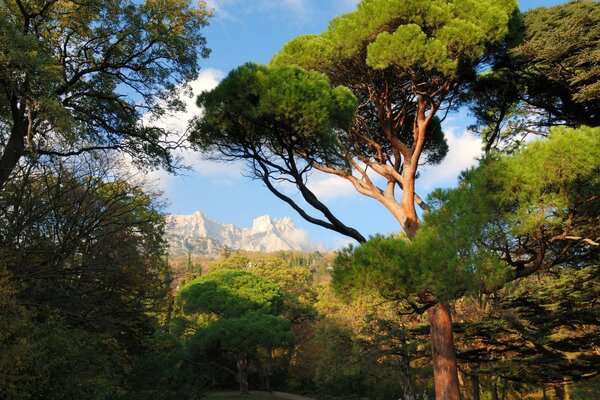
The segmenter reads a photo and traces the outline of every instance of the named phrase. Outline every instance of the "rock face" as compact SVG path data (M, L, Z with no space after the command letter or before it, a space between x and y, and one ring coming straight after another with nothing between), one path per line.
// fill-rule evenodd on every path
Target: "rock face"
M201 212L196 212L191 215L185 215L171 214L166 217L166 237L170 245L169 254L174 255L184 255L189 252L196 255L218 255L225 247L244 250L262 252L270 252L284 250L309 251L327 251L323 245L311 242L306 232L295 227L291 218L274 219L267 215L259 217L254 220L251 228L239 228L232 224L225 224L208 220Z

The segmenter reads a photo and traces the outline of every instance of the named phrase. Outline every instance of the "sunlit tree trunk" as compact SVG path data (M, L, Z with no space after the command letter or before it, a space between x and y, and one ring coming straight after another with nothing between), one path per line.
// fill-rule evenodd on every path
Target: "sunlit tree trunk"
M460 400L457 368L453 337L451 314L447 304L439 303L429 309L428 313L430 325L430 337L432 352L432 362L433 366L436 400Z

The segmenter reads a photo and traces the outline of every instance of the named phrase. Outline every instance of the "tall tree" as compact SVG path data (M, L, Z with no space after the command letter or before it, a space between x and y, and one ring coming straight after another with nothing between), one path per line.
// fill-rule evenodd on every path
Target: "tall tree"
M569 280L576 279L582 286L596 279L600 246L599 211L600 129L587 127L578 129L554 128L546 141L533 142L513 155L485 160L479 168L466 172L458 188L433 192L430 198L434 211L425 216L425 223L411 243L404 237L377 237L357 248L346 251L337 260L334 281L345 293L353 286L374 290L386 299L415 310L423 306L423 293L430 293L432 298L441 301L460 297L467 293L494 293L509 282L531 277L535 274L549 273L564 277L566 282L554 283L558 286L572 285ZM528 341L537 348L527 357L533 364L541 358L564 362L566 357L560 346L576 346L576 338L570 338L568 344L560 340L562 322L551 318L545 307L565 307L575 297L587 302L586 296L593 296L589 289L563 293L553 289L551 282L542 290L551 292L550 299L539 300L534 296L515 296L510 321L490 327L482 324L474 329L525 330L518 339L513 334L512 339ZM569 378L580 377L594 357L570 362ZM595 330L596 316L591 315L580 335ZM547 367L540 375L556 381L556 371ZM572 307L573 324L580 324L576 307ZM505 369L505 376L514 378L517 373ZM579 346L581 351L588 350L584 339ZM500 343L499 338L491 338L488 343ZM540 307L537 318L528 315L535 314L535 307ZM525 379L525 372L520 372L520 378ZM529 292L532 284L523 289Z
M0 3L0 127L0 188L4 186L22 156L35 157L40 155L63 156L76 155L94 149L115 149L129 154L141 165L173 167L172 148L178 144L167 136L168 131L155 123L155 119L184 107L178 96L198 74L198 58L208 56L201 30L207 23L208 13L203 2L193 9L188 1L178 0L134 2L115 0L49 0L45 1L17 0Z
M338 139L330 133L334 130L343 130L350 126L357 99L344 87L331 88L329 80L321 74L308 72L296 67L278 67L270 68L254 64L246 64L231 72L214 90L200 94L197 104L205 110L204 115L193 120L190 141L201 150L217 159L229 160L242 159L247 161L251 175L263 181L267 188L279 198L291 205L302 217L308 221L351 237L360 242L366 240L361 234L338 219L333 214L306 185L307 176L313 168L312 162L334 164L341 168L347 168L345 159L337 153ZM282 182L292 182L298 187L302 197L312 209L307 210L278 186Z
M360 241L362 237L338 223L306 187L304 173L311 168L346 179L360 193L378 201L387 208L409 237L413 238L420 226L415 204L428 208L415 192L418 165L438 162L445 152L441 134L435 135L436 113L448 111L464 83L473 77L476 67L486 57L486 50L506 37L512 17L519 15L514 1L403 1L363 0L356 11L336 18L323 34L303 36L293 40L271 61L272 70L281 71L281 66L293 65L325 74L333 85L343 85L350 89L358 101L351 126L328 123L304 136L297 135L298 127L316 117L314 112L302 114L303 107L325 101L306 88L302 80L288 74L288 79L262 79L269 88L251 92L247 100L242 99L243 108L229 106L240 103L236 93L216 88L213 102L205 101L210 95L201 96L198 101L212 120L216 114L223 125L204 124L201 119L191 136L203 149L220 151L225 159L241 158L251 161L269 189L268 176L272 168L297 186L307 202L325 215L330 224L308 219L299 205L279 195L308 220L348 235ZM459 394L451 335L451 320L448 306L432 301L429 313L432 328L433 359L438 399L458 399ZM262 108L271 91L288 95L271 109ZM273 150L286 149L285 157L271 158ZM291 129L278 127L279 120L292 121ZM383 187L379 188L371 173L383 177ZM231 75L243 88L246 81L235 76L242 73L237 71ZM275 126L263 135L255 126ZM247 110L241 118L230 110ZM245 113L253 115L249 131ZM247 137L255 141L249 147ZM324 113L333 108L322 107ZM270 169L260 168L264 162ZM303 160L298 168L296 160ZM428 141L430 152L425 151Z

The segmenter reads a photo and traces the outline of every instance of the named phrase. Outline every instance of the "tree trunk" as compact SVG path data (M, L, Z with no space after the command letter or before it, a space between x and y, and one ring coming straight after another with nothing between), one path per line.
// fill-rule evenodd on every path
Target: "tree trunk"
M20 159L23 156L25 148L24 127L22 123L15 123L5 147L0 157L0 190L5 185Z
M565 394L564 390L562 386L557 386L554 388L555 394L558 400L565 400Z
M499 400L498 393L498 386L497 388L498 377L495 375L493 375L491 381L491 394L492 400Z
M560 400L570 400L571 398L569 389L567 384L565 383L559 386L555 386L554 390L555 390L556 397Z
M507 399L508 389L508 381L507 379L503 379L502 396L501 395L502 400L506 400Z
M436 400L459 400L460 398L456 359L453 338L451 314L447 305L439 303L429 309L428 313L430 325L430 335Z
M473 400L480 400L480 383L479 376L476 374L471 377L473 389Z
M238 359L237 363L238 377L239 386L241 394L248 394L248 381L247 370L248 362L247 358L243 357Z
M271 349L268 349L267 353L267 361L265 371L265 390L269 392L269 393L272 392L270 380L272 373L273 356L272 351Z

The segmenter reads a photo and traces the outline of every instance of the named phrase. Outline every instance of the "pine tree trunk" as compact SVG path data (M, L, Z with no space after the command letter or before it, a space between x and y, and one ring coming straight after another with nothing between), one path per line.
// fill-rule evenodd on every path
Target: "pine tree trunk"
M430 336L432 351L432 358L434 377L436 400L459 400L460 396L458 380L457 368L452 329L452 323L450 311L447 305L439 303L428 310L430 326Z
M248 362L247 358L243 357L238 359L237 363L238 375L238 379L240 391L241 394L248 394L248 387L247 366Z
M567 384L563 383L562 385L558 386L555 387L555 393L558 399L561 400L570 400L571 398L569 388Z
M271 349L268 349L266 369L265 370L265 384L266 388L264 389L270 393L272 392L270 378L272 374L272 372L273 366L272 368L273 360L273 354Z

